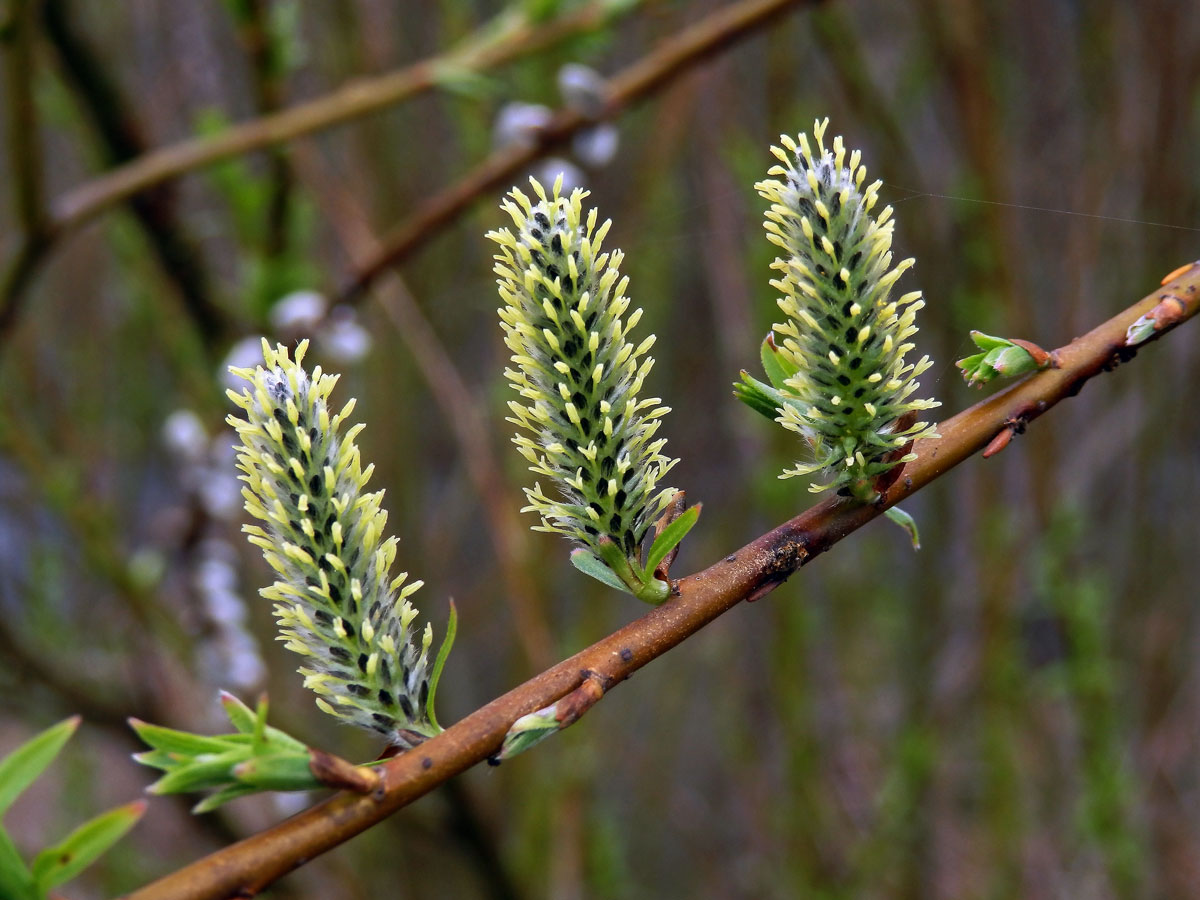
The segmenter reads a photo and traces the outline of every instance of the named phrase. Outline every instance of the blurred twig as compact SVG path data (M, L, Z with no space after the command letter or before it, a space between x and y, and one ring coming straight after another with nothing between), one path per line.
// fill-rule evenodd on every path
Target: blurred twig
M772 530L703 571L673 583L673 598L616 632L479 709L425 744L383 763L385 788L380 797L340 794L272 828L207 857L129 895L130 900L204 900L234 896L251 896L300 864L354 836L458 774L496 753L507 731L519 717L550 705L579 688L585 679L599 679L608 690L739 603L761 599L811 559L985 447L1004 431L1018 431L1062 400L1075 395L1089 379L1133 358L1138 348L1125 344L1129 327L1170 298L1171 315L1151 337L1155 339L1200 312L1200 267L1198 263L1120 314L1055 352L1057 367L1038 372L938 425L941 436L915 444L916 461L909 463L876 505L859 505L832 498Z
M548 46L567 36L599 27L614 15L612 4L597 0L565 15L542 24L532 24L520 13L506 13L453 49L383 76L355 80L329 94L290 109L237 124L215 136L193 138L149 152L74 189L50 204L49 211L40 217L38 230L26 231L19 248L0 277L0 344L15 326L34 273L50 251L64 237L107 210L166 181L228 158L276 145L374 113L429 90L465 72L479 72ZM13 0L12 14L0 28L0 35L20 47L19 13L28 7L26 0ZM15 145L34 139L32 129L14 128L9 131ZM20 91L21 78L7 77L10 90ZM17 184L40 185L40 179L18 177ZM14 57L10 54L9 65L20 69L21 51ZM10 96L8 105L18 111L23 107ZM38 156L22 152L32 164Z
M383 271L401 261L483 196L504 186L522 170L595 122L611 119L627 107L667 85L701 61L761 28L779 15L800 4L815 4L820 0L747 0L720 8L673 37L610 79L604 107L594 116L569 108L558 111L528 144L512 145L496 150L459 181L427 200L408 218L382 239L382 249L361 266L338 298L345 302L356 300Z
M64 195L53 206L55 224L63 231L71 231L127 197L159 183L225 159L281 143L377 112L431 89L463 71L482 71L551 45L565 36L599 27L611 17L611 4L595 2L544 24L531 24L522 16L508 15L473 35L459 47L380 77L357 79L324 96L279 112L235 125L218 135L191 139L150 152L127 165L99 177Z
M54 238L44 197L42 158L33 92L33 20L36 4L28 0L9 0L4 20L0 24L0 40L3 44L4 95L6 111L6 136L17 217L23 230L18 245L0 277L0 296L20 297ZM15 299L0 306L0 337L5 332L19 309Z

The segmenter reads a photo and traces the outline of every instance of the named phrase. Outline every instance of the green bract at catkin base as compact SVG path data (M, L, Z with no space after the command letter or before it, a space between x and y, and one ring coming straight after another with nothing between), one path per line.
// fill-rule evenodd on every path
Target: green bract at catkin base
M666 409L658 398L639 399L638 395L654 361L645 355L655 340L651 335L636 346L627 339L641 316L640 308L623 319L630 302L625 293L628 279L619 276L622 251L600 252L609 221L597 227L597 210L589 210L585 219L581 203L588 193L577 188L567 197L561 196L561 177L550 196L536 180L530 179L536 202L515 187L501 206L512 218L517 231L506 228L487 234L500 248L495 269L503 305L499 314L515 368L504 372L521 399L510 403L511 421L525 431L513 440L533 471L554 481L560 498L547 497L540 484L526 490L527 508L541 516L540 530L562 534L587 548L574 553L571 560L584 572L654 603L667 597L668 584L652 575L666 551L656 542L644 567L639 552L648 529L669 504L676 490L656 486L677 461L661 454L666 441L654 437ZM681 540L678 528L667 540Z
M918 290L890 300L893 285L914 262L911 258L892 265L891 245L894 225L890 205L872 218L881 182L862 187L867 176L857 149L848 155L840 135L829 150L823 144L828 120L814 122L815 154L805 133L795 141L785 135L772 152L780 161L755 188L771 204L764 223L768 238L786 253L771 264L782 276L770 283L784 294L778 301L788 320L773 327L781 342L768 339L762 353L773 388L744 375L736 393L758 411L774 410L776 421L807 439L813 459L784 472L781 478L824 471L827 481L811 486L814 491L831 489L868 503L878 496L876 480L894 467L916 457L899 452L912 441L935 436L933 425L916 420L919 413L939 405L936 401L908 399L919 387L916 378L932 364L926 356L915 364L904 362L917 329L913 316L924 304Z
M227 418L242 440L237 453L247 511L265 524L243 526L280 578L260 593L273 602L285 646L305 658L305 685L318 694L317 706L335 717L379 733L395 746L410 747L440 731L433 710L433 696L450 641L448 637L431 669L432 626L426 624L416 647L412 627L417 612L407 598L423 584L418 581L405 585L406 573L389 578L398 539L382 537L388 514L380 507L383 492L364 492L374 466L362 470L355 438L364 425L344 426L355 405L353 399L332 416L327 401L338 378L315 368L310 376L301 366L308 342L300 342L293 361L282 344L273 348L263 339L264 367L230 369L250 384L242 393L227 392L246 416Z

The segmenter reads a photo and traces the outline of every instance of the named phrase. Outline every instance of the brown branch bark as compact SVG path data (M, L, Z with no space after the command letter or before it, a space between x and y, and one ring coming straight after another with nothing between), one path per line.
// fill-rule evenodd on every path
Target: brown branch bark
M399 263L483 196L508 186L521 171L589 125L616 117L622 110L667 85L696 64L755 31L795 6L817 4L821 0L746 0L719 9L662 44L656 49L609 80L608 95L601 111L593 116L571 109L560 110L538 133L536 142L496 150L459 181L425 201L413 214L382 239L380 251L365 262L338 296L339 302L352 302L361 298L363 291L386 269Z
M1125 345L1128 327L1145 315L1156 323L1153 340L1200 312L1200 262L1175 272L1165 286L1055 353L1056 367L1041 371L939 424L940 437L915 444L916 461L909 463L876 505L860 505L831 497L700 572L673 583L673 598L616 632L479 709L427 743L382 764L383 788L371 797L341 793L276 826L200 860L129 895L129 900L214 900L231 896L248 897L309 859L340 844L495 753L511 725L521 716L550 705L579 687L586 677L600 678L608 690L740 602L761 599L808 561L980 450L1005 431L1017 433L1058 402L1077 393L1089 379L1132 358L1138 349Z

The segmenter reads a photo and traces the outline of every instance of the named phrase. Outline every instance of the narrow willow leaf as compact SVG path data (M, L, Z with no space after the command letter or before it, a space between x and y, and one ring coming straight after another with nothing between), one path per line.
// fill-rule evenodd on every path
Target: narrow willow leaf
M73 878L94 862L133 827L143 815L147 805L145 800L138 800L109 811L83 824L57 845L46 849L37 855L32 866L32 874L39 889L46 892Z
M746 371L742 370L740 374L740 380L733 385L735 396L753 410L773 421L777 419L780 409L789 402L780 391L750 376Z
M654 541L648 553L645 571L648 577L652 574L659 564L683 539L696 523L701 511L701 505L697 504L687 510L666 526Z
M778 390L785 389L787 381L797 373L798 367L793 360L783 355L775 344L773 331L763 341L760 347L760 360L771 384Z
M286 754L258 755L234 767L233 774L238 782L259 790L284 791L313 790L322 786L313 774L309 766L310 756L306 752L304 755Z
M631 589L614 574L612 570L589 550L584 548L577 548L571 552L569 559L575 568L587 575L613 588L628 593L632 593Z
M21 858L15 846L6 831L0 826L0 897L13 900L40 900L33 877Z
M446 633L432 668L430 678L426 712L430 721L435 727L439 727L434 706L437 689L444 666L455 641L457 630L458 617L455 602L451 600Z
M884 514L889 520L903 528L909 536L914 550L920 550L920 539L918 527L912 516L898 507L892 506Z
M191 810L192 813L198 815L210 812L230 801L242 797L261 792L259 788L240 784L234 784L209 795L194 805Z
M19 796L50 765L80 724L80 717L74 716L45 730L19 746L0 761L0 819Z
M147 723L137 719L129 719L129 724L141 740L149 746L165 753L191 757L203 754L219 754L225 752L231 747L225 738L200 735Z

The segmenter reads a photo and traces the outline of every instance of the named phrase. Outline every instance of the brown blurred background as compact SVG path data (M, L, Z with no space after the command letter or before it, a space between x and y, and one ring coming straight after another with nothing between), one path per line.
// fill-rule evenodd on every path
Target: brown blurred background
M271 897L686 898L1158 898L1191 896L1200 884L1199 421L1200 333L1190 324L1049 414L996 459L968 461L907 504L923 530L920 553L883 521L849 538L762 602L735 610L619 688L570 732L496 769L477 769L276 885ZM215 691L270 692L274 721L313 744L362 760L380 749L316 711L256 594L268 571L240 536L221 371L244 337L314 335L313 360L344 374L334 397L357 397L364 458L375 461L404 567L427 584L414 599L442 633L450 596L460 607L459 640L442 683L440 719L451 721L641 613L640 605L575 573L560 538L528 532L519 488L532 482L511 445L488 229L500 225L499 188L484 193L351 304L325 309L383 238L545 112L512 104L544 104L589 110L589 76L619 73L723 4L646 1L591 29L569 29L501 66L447 70L439 87L373 115L191 172L47 244L29 281L0 305L0 753L52 721L80 712L86 723L60 764L6 819L27 854L101 809L136 796L154 774L135 766L125 715L185 728L222 731ZM1167 271L1200 255L1200 19L1193 2L831 0L816 9L804 2L728 46L529 170L562 170L591 189L657 343L649 388L674 409L661 428L679 462L670 480L706 507L674 570L695 571L810 504L803 483L775 478L798 450L794 439L732 400L730 385L776 317L755 182L769 166L768 143L828 115L896 207L898 253L919 259L902 283L927 295L917 350L937 360L923 380L947 416L978 399L954 370L972 328L1059 346L1150 292ZM131 156L316 98L356 78L387 73L475 38L504 4L462 0L233 0L211 3L9 0L0 248L11 267L38 216L31 145L51 201ZM296 806L260 796L195 819L183 799L155 799L146 820L67 895L120 893L281 818ZM569 17L603 4L524 3L507 12Z

